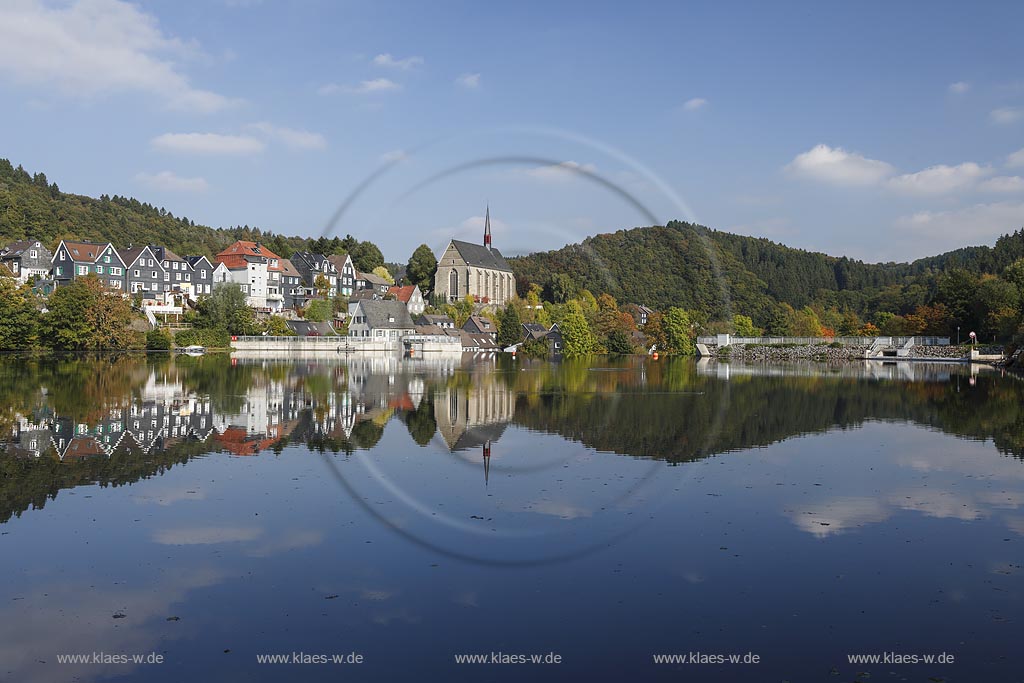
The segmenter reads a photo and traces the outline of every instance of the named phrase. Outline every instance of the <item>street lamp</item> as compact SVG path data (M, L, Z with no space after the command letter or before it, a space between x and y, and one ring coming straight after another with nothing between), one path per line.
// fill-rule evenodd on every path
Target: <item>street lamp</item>
M960 326L957 326L957 344L959 347L960 343Z

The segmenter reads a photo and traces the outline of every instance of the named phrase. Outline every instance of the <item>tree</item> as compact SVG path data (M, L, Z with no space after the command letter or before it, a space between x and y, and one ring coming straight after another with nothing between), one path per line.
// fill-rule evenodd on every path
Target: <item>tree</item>
M621 330L614 330L606 339L605 346L609 354L627 355L634 353L633 345L629 336Z
M251 335L258 334L260 330L256 322L254 313L246 302L246 296L238 285L233 283L220 283L214 287L213 292L197 302L197 327L219 330L225 330L232 335Z
M77 354L114 349L125 349L132 345L134 336L129 327L133 318L130 303L117 293L108 293L96 277L91 275L74 281L57 289L49 298L47 314L43 317L42 334L57 354Z
M376 268L384 265L384 258L379 248L370 241L358 242L349 252L353 260L353 264L359 272L372 272Z
M322 298L327 298L330 291L330 283L328 278L324 274L319 273L314 280L314 286L318 295Z
M264 324L264 332L269 336L295 336L296 334L288 325L286 320L282 316L271 315Z
M498 317L498 325L499 329L497 337L497 344L502 348L506 348L520 342L523 337L521 323L521 319L517 308L512 303L508 303Z
M564 273L556 272L551 276L550 287L552 300L557 303L565 303L575 298L580 288L572 278Z
M309 303L304 312L304 316L307 321L320 322L329 321L333 316L333 308L330 302L323 300L314 300Z
M372 271L373 274L385 280L392 285L396 284L395 283L395 279L385 266L381 265L382 266L375 267Z
M30 290L26 286L19 287L9 278L0 278L0 351L26 350L35 347L38 340L39 322L39 314L33 302Z
M567 313L559 328L563 337L564 355L568 357L577 357L589 355L594 352L597 346L597 341L590 329L579 302L572 300L567 305Z
M658 350L663 350L667 349L668 343L663 324L664 320L663 314L659 312L653 312L648 317L648 321L643 327L643 331L648 345L653 346Z
M736 335L740 337L756 337L760 336L760 332L754 325L752 320L749 316L738 314L733 315L733 327Z
M423 290L431 289L437 266L437 261L431 249L426 244L422 244L412 253L406 268L406 277L409 284L417 285Z
M680 355L692 355L694 351L694 343L690 318L687 312L681 308L673 307L666 313L663 324L667 343L666 348L667 352Z
M171 349L172 345L172 339L170 334L167 330L160 328L149 330L146 335L146 349L149 351L167 351Z

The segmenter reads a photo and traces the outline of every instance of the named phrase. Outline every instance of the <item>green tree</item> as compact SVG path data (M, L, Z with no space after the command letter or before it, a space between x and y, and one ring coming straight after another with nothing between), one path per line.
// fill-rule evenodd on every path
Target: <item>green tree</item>
M384 265L384 258L379 248L371 242L366 241L362 242L358 242L349 252L353 260L354 265L358 271L366 273L373 272L375 268L380 267Z
M609 354L625 355L632 354L634 351L632 342L630 338L624 331L617 329L612 332L606 339L605 346Z
M30 290L26 286L19 287L9 278L0 278L0 351L29 350L37 346L40 316L34 304Z
M318 274L314 280L314 287L317 291L317 295L325 299L328 297L330 290L330 281L323 273Z
M499 331L497 337L497 343L501 348L505 348L521 341L523 337L521 319L517 308L512 303L508 303L498 317L498 323Z
M172 338L169 332L165 329L159 328L155 328L146 333L146 349L149 351L169 351L172 346Z
M681 308L671 307L665 315L663 323L667 345L666 352L681 355L692 355L694 351L694 343L690 318L688 313Z
M418 285L422 291L432 289L434 276L437 268L437 261L431 249L426 244L422 244L412 253L406 268L407 283Z
M597 341L589 326L578 301L573 300L567 303L567 311L564 319L559 326L563 337L564 355L568 357L578 357L593 354L597 346Z
M551 276L550 285L550 294L553 302L558 303L565 303L575 298L580 289L577 283L569 276L563 273L556 272Z
M125 349L132 346L134 335L129 327L133 317L129 302L120 296L108 295L100 281L94 275L75 280L57 289L50 297L47 304L48 311L42 322L42 334L57 354L76 354L115 349Z
M296 333L289 327L286 320L282 316L272 315L267 320L264 325L264 330L268 336L295 336Z
M304 316L307 321L318 322L330 321L333 316L333 308L330 302L323 300L314 300L309 303L304 312Z
M736 335L740 337L756 337L760 336L760 331L754 325L751 317L745 315L735 314L733 317L733 327Z
M246 296L238 285L233 283L220 283L214 287L213 292L197 302L197 327L218 330L225 330L232 335L254 335L260 332L253 310L246 304Z

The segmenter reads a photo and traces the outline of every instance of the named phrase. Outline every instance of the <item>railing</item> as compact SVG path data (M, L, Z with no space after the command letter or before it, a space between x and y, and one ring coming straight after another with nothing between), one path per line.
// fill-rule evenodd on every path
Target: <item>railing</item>
M866 336L844 337L738 337L730 335L721 335L717 336L697 336L697 343L718 345L721 339L729 344L752 345L781 345L788 344L797 345L838 344L846 346L905 346L909 344L913 346L947 346L951 344L948 337L921 336L907 337L870 337Z
M408 343L444 343L461 344L461 337L446 335L423 335L415 334L401 337L401 341Z
M357 341L361 338L352 338L342 335L300 336L296 335L286 336L238 336L232 337L232 341L245 342L266 342L271 341L275 342L306 343L313 343L336 344L342 341ZM367 341L373 338L366 338Z

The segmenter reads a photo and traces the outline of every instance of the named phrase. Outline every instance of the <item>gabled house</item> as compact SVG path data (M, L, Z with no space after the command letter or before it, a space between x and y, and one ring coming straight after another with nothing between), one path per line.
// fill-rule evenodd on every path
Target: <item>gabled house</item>
M33 276L40 278L46 278L50 272L52 254L40 241L30 240L12 242L0 251L0 264L7 267L14 277L23 283Z
M523 343L538 340L542 340L546 342L548 346L548 351L550 356L560 356L563 352L563 338L557 323L553 324L549 329L538 323L522 323L523 335Z
M296 309L303 308L308 302L308 293L303 284L303 279L301 274L295 267L290 259L281 259L281 284L282 292L284 297L283 306L288 309Z
M461 329L472 334L487 334L491 335L492 339L496 339L497 333L497 326L490 320L478 315L471 315Z
M52 277L57 286L66 285L76 278L94 274L103 284L112 289L126 290L125 264L111 243L98 243L79 241L61 240L54 252L51 261Z
M644 305L637 305L637 309L640 318L637 322L638 325L646 325L648 321L650 316L654 313L654 310Z
M306 251L293 252L290 259L293 265L302 276L303 284L309 291L309 296L320 299L321 295L316 283L318 277L323 276L327 281L326 297L332 298L338 294L338 271L334 264L324 255Z
M396 341L403 336L413 333L415 329L412 319L405 304L395 300L378 300L366 299L357 301L349 325L349 337L370 338L380 340L385 339Z
M193 285L192 289L193 297L194 298L211 294L213 288L216 265L204 256L187 256L183 259L188 265L191 275ZM173 260L171 263L173 274ZM177 283L177 276L173 276Z
M425 302L421 292L417 285L408 285L403 287L394 286L390 287L386 295L392 295L397 300L405 303L411 315L421 315L425 309Z
M246 295L248 305L259 310L274 312L283 309L283 295L281 291L281 258L261 244L249 241L237 241L215 256L215 261L224 265L228 272L228 280L237 283Z
M434 294L449 302L461 300L471 295L479 302L496 304L500 306L505 304L516 294L516 283L513 271L498 249L493 248L488 207L485 217L484 244L479 245L459 240L451 240L438 260L434 283Z
M166 285L165 271L160 260L147 245L140 247L131 247L119 250L118 254L125 265L126 271L126 290L131 294L141 294L144 299L158 299L162 297Z
M392 284L385 279L372 273L365 273L357 272L355 282L356 285L355 290L364 290L371 289L381 296L385 295Z
M428 325L435 325L442 329L455 329L455 322L449 315L427 314L423 314L416 320L417 324Z
M353 315L359 302L367 300L380 300L382 297L373 289L367 289L363 290L357 290L349 297L348 310L348 315L351 316Z
M356 288L356 271L351 256L347 254L332 255L327 257L337 271L338 283L338 293L343 296L351 296Z

